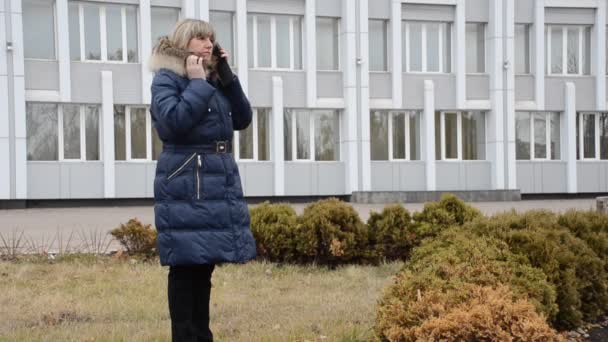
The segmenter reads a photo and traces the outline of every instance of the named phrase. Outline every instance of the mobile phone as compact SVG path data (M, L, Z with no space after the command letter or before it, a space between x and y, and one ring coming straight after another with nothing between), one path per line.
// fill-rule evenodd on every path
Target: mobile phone
M215 42L214 45L212 53L215 56L219 58L221 57L221 53L220 51L221 47L220 47L219 43Z

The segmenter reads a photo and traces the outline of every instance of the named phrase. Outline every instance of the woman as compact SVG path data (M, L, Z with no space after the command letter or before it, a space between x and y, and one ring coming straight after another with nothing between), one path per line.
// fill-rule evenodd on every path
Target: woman
M214 49L215 37L213 28L205 21L186 19L177 24L171 36L162 38L154 49L149 66L155 74L152 85L151 113L154 124L163 143L163 151L159 157L154 184L155 218L158 235L157 243L161 264L170 266L168 278L168 297L173 341L213 341L213 336L209 328L209 304L212 274L215 264L224 262L243 263L256 257L255 242L249 227L250 221L247 206L243 196L239 171L231 153L233 130L247 129L252 117L251 108L237 77L232 73L227 63L228 53L223 49Z

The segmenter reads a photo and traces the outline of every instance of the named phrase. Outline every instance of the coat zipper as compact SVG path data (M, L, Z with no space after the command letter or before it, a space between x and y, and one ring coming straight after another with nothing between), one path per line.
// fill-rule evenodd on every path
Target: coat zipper
M185 166L190 163L193 158L195 157L196 153L193 153L179 168L170 174L167 178L167 180L170 180L182 171Z
M201 156L199 153L198 157L196 173L197 191L197 200L200 200L200 169L202 165Z

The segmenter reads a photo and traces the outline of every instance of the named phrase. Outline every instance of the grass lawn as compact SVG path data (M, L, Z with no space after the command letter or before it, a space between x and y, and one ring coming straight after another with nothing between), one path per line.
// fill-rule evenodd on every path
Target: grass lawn
M81 256L52 262L36 259L0 263L0 341L170 341L170 327L166 291L168 270L157 263L135 263L108 257ZM212 279L211 326L217 341L366 341L373 338L372 330L377 300L403 263L391 263L378 266L346 266L333 270L315 266L281 265L256 261L245 265L224 265L216 268Z

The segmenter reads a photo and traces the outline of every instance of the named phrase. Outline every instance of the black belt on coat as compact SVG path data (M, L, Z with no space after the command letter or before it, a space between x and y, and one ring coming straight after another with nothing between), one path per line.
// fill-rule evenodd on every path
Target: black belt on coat
M172 152L188 152L211 153L232 153L232 145L230 141L217 141L212 143L206 144L180 145L172 144L163 144L163 151Z

